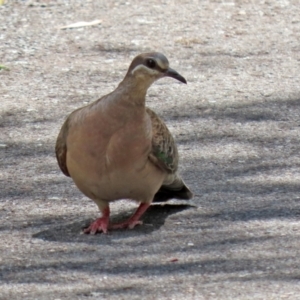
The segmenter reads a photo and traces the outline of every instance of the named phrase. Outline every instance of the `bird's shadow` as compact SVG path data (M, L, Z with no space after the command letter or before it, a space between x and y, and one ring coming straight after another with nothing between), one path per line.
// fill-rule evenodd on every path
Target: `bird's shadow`
M152 204L142 218L143 224L132 229L110 230L108 234L87 235L82 233L83 228L87 227L93 220L91 219L85 219L71 223L65 223L47 230L41 231L33 235L33 238L37 238L49 241L66 242L79 242L93 244L105 243L109 242L109 239L113 237L114 239L123 238L121 239L142 235L149 234L154 231L159 230L164 224L168 216L189 209L195 208L195 206L187 204ZM135 210L130 210L125 217L124 213L112 217L111 221L114 223L126 220Z

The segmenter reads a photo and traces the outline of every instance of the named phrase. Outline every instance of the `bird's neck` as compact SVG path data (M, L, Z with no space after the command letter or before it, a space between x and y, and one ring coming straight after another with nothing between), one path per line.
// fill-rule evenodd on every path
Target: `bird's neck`
M146 106L145 101L147 90L152 83L146 82L147 81L129 77L125 77L124 79L113 92L96 101L91 105L87 106L89 111L99 111L112 119L116 118L118 120L130 118L134 115L139 115L142 117L146 111Z
M145 100L147 91L153 82L149 82L149 80L145 80L144 78L138 78L128 77L126 76L122 82L121 82L117 88L114 93L118 93L121 97L115 97L117 98L125 104L129 106L145 106Z

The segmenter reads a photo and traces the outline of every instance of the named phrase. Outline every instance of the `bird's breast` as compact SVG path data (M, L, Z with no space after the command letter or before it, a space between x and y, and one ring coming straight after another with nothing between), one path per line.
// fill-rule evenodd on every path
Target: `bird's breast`
M135 186L138 180L142 180L143 184L147 184L149 179L147 179L150 172L148 157L151 151L152 137L152 127L151 122L146 117L138 119L133 118L121 124L123 126L109 126L109 122L103 122L100 117L99 122L86 122L77 127L68 137L67 144L67 165L70 174L75 183L82 192L92 199L101 197L109 201L128 197L134 192L131 186Z

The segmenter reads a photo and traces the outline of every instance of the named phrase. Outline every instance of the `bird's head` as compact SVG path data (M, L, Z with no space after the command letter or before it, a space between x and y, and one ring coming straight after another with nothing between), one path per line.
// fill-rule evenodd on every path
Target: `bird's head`
M161 53L157 52L153 52L151 53L144 53L139 55L134 58L129 68L126 76L132 77L139 80L139 81L143 81L146 85L150 86L153 82L161 78L166 77L171 77L177 80L186 84L186 79L173 69L169 67L169 63L167 58Z

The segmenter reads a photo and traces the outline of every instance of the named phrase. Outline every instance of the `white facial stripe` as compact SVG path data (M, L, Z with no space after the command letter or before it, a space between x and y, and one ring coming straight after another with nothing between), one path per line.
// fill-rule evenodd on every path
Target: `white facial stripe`
M166 69L167 66L158 58L155 60L157 62L158 66L162 69Z
M157 70L152 69L145 67L147 66L141 65L136 66L131 72L134 76L135 72L136 72L140 70L144 70L142 71L146 72L151 75L155 75L159 73Z

